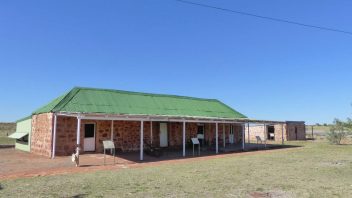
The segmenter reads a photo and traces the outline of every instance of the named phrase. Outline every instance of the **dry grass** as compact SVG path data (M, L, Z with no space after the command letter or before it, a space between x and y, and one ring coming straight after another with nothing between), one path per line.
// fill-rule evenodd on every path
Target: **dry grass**
M6 137L6 136L11 134L12 133L16 130L16 124L14 123L0 123L0 137Z
M15 144L15 140L7 137L0 137L0 145L14 145Z
M16 124L14 123L0 123L0 145L14 145L15 143L15 141L13 139L7 138L7 135L9 135L15 131L16 129Z
M103 171L92 173L84 173L68 175L40 177L0 182L3 189L0 192L0 197L12 196L17 197L113 197L349 197L352 193L352 145L344 145L340 146L330 145L324 142L294 142L302 148L252 155L247 155L178 164L171 164L115 171Z

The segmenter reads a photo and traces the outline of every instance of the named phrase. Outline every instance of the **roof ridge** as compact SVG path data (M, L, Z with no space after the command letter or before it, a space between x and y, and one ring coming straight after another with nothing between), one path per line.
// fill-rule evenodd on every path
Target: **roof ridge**
M66 94L52 109L52 112L60 111L63 108L73 99L80 90L80 88L76 87L73 88L67 93Z
M216 99L217 101L218 102L224 106L230 109L234 112L239 114L245 117L247 117L247 116L239 112L233 108L219 100Z
M149 93L144 92L128 91L124 90L110 89L100 88L82 87L76 87L74 88L81 89L89 90L106 91L122 93L128 93L138 95L144 95L157 96L168 97L172 97L188 99L198 100L213 101L219 101L218 99L202 98L197 97L185 96L171 94L167 94Z
M40 108L32 114L66 112L97 113L115 114L132 115L162 115L185 116L215 117L244 118L247 117L219 100L215 99L208 99L165 94L157 94L137 92L118 90L81 87L73 87L73 88L61 96L57 98L48 104Z

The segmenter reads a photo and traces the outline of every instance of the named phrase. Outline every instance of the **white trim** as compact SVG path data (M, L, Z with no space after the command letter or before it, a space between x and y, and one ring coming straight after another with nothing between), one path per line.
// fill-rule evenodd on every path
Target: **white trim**
M237 139L237 137L235 140L234 132L234 128L233 124L230 124L229 135L228 139L229 137L229 142L230 144L234 144Z
M90 151L87 151L88 152L92 152L96 151L96 137L97 127L97 123L93 121L89 122L84 122L83 125L84 129L83 127L84 131L83 144L83 151L86 151L84 148L85 144L85 139L86 139L85 135L86 125L91 124L94 126L94 150Z
M79 159L80 143L80 134L81 124L81 120L80 116L77 116L77 129L76 134L77 132L76 141L77 145L76 150L76 154L78 159L77 162L77 166L79 166Z
M260 120L248 118L229 118L213 117L191 116L186 116L164 115L155 115L135 114L131 114L127 115L121 114L114 114L92 113L70 112L60 111L62 112L55 112L57 115L66 116L76 117L82 115L98 116L106 118L118 118L130 118L130 119L138 121L143 120L164 121L169 121L169 119L174 119L181 120L180 123L181 121L186 119L193 120L208 120L221 123L223 121L231 123L244 123L248 122L261 124L265 123L272 124L284 124L292 122L295 123L304 123L304 121L284 121L264 120Z
M264 140L265 145L265 149L267 145L266 146L267 138L267 126L264 122L264 138L265 142Z
M216 123L216 154L218 154L218 123Z
M150 143L152 147L153 139L153 121L150 121Z
M103 117L99 116L81 115L83 116L80 116L82 120L111 120L130 121L148 121L167 122L182 122L184 121L194 123L222 123L235 124L239 124L243 123L243 122L228 120L220 120L222 119L216 120L199 120L201 119L190 120L179 118L180 119L170 118L162 118L164 119L149 117L127 117L129 116L124 117L116 116L118 117L107 116ZM71 114L59 114L57 115L64 116L73 117L77 117L77 115Z
M222 126L223 124L223 130L222 128L223 132L223 146L225 149L226 145L226 141L225 130L225 125L223 122Z
M208 117L196 116L185 116L165 115L155 115L135 114L126 115L116 114L110 114L94 113L90 113L70 112L57 112L58 115L64 115L77 117L79 115L83 115L81 116L88 115L101 116L106 118L113 117L120 117L127 118L138 119L142 118L146 120L150 120L150 118L155 118L158 120L162 119L166 119L166 120L171 118L180 119L198 119L211 120L215 120L222 121L220 120L235 121L240 121L238 122L247 121L251 119L245 118L236 118L238 119L230 118Z
M163 148L169 147L169 127L168 122L160 122L159 125L159 145L162 149ZM167 130L165 131L163 131L163 129ZM163 128L164 126L165 128Z
M186 137L185 139L186 133L186 123L184 120L183 125L183 134L182 138L183 142L183 157L187 156L186 155L186 148L185 143L186 145L186 139L185 141Z
M111 141L113 141L113 137L114 125L114 120L111 120Z
M140 160L143 161L144 148L143 144L144 145L143 141L144 137L143 131L144 129L144 121L141 121L140 132Z
M109 114L87 113L77 113L63 112L59 112L55 114L62 116L77 117L81 117L81 119L85 119L106 120L111 120L134 121L142 121L175 122L183 122L183 121L195 123L220 123L237 124L241 124L249 122L252 123L256 123L261 124L265 123L272 124L285 124L287 121L277 121L261 120L257 120L245 118L232 119L232 118L201 117L183 116L184 117L178 116L172 116L162 115L158 116L142 115L127 115Z
M52 153L52 159L56 158L55 157L56 149L56 135L57 125L56 127L57 123L57 116L58 115L54 114L54 118L53 131L53 138Z
M250 125L248 121L247 125L248 137L247 136L248 140L248 143L250 143Z
M243 152L245 149L245 126L246 125L242 124L242 146Z

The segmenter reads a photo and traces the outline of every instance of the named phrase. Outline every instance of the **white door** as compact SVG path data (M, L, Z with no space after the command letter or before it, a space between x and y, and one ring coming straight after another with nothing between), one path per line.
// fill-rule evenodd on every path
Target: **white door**
M95 151L95 124L85 124L84 127L84 151Z
M168 147L168 138L167 123L160 123L160 130L159 134L160 142L160 147Z
M229 138L229 142L230 144L234 144L234 130L232 124L230 128Z

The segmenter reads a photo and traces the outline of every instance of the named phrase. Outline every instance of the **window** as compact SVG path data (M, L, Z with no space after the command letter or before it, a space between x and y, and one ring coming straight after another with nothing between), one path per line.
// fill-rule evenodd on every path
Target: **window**
M94 131L95 129L95 125L93 124L85 124L85 138L95 137Z
M230 134L233 135L234 133L234 126L232 125L230 125Z
M204 124L198 124L197 127L197 137L199 140L201 145L204 145L205 141L204 138L205 140L204 130L205 132L204 128Z
M197 134L203 134L204 136L204 125L198 125Z
M267 133L268 131L267 135L267 139L270 140L275 140L275 127L273 126L267 126Z
M28 145L28 137L30 136L26 135L25 136L19 139L16 139L16 143L18 143Z

